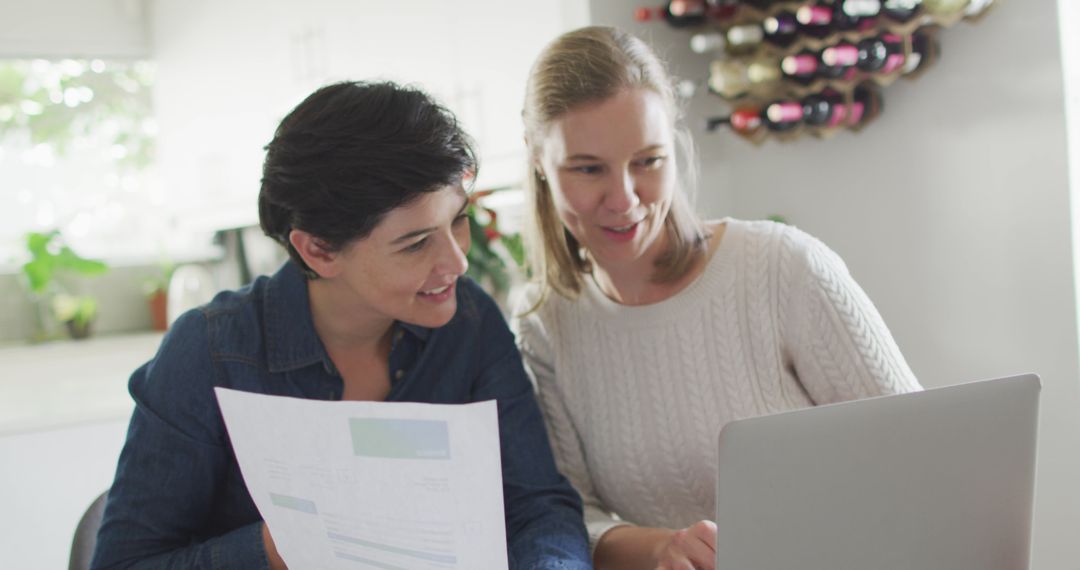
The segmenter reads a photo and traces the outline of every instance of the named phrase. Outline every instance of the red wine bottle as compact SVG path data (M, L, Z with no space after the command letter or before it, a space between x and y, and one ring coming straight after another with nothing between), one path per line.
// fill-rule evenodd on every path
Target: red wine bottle
M789 11L783 11L763 19L761 26L764 33L764 41L777 47L786 48L792 45L798 38L800 32L800 28L794 14Z
M846 70L853 67L860 70L871 73L889 73L900 67L904 61L902 37L893 34L887 33L876 37L864 39L855 44L843 41L822 51L821 60L827 66Z
M858 72L857 68L852 64L846 64L830 52L829 47L817 53L818 60L817 75L825 80L836 81L847 81L855 78Z
M812 83L818 76L819 64L819 60L816 54L808 50L803 50L798 53L789 55L784 57L780 60L780 68L784 78L805 85Z
M715 131L719 126L726 125L730 126L732 130L741 135L751 137L760 132L763 124L761 117L761 110L755 107L741 107L735 109L729 116L712 118L708 119L706 125L707 131Z
M704 0L671 0L665 6L658 8L638 8L635 13L635 19L642 22L653 20L659 15L673 28L685 28L703 26L708 20L708 6Z
M801 100L802 110L802 120L808 126L818 128L835 127L843 123L846 116L846 108L844 104L842 95L834 90L826 89L820 93L808 95Z
M698 27L710 22L719 22L731 19L738 13L738 6L727 2L719 2L715 0L670 0L666 5L654 8L640 7L635 12L635 20L642 22L663 19L671 26L675 28L687 28Z
M801 6L796 12L796 18L803 30L823 29L825 34L834 31L869 30L874 24L874 19L880 11L881 7L880 0L836 0L830 3L821 1Z
M790 131L800 125L802 121L803 112L802 105L798 101L786 100L777 100L768 104L765 108L762 114L762 121L765 127L769 130L777 133Z
M894 34L887 33L871 38L867 38L860 41L856 45L858 51L856 67L866 72L887 74L900 68L904 62L903 38Z

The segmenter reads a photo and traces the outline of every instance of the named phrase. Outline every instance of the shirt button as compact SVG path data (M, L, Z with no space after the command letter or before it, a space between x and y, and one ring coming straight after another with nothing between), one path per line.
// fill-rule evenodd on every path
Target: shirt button
M405 371L402 369L400 369L395 372L394 376L396 380L400 380L403 378Z

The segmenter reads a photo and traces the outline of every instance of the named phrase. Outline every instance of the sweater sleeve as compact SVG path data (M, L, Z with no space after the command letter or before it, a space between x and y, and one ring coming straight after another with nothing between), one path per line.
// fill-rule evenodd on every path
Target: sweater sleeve
M797 230L791 230L783 240L781 266L788 291L781 290L781 298L786 304L782 312L782 330L795 373L813 401L820 404L915 391L922 389L873 303L854 280L840 257L820 241Z
M558 469L570 482L580 495L583 501L585 524L589 535L590 551L594 551L599 538L611 528L629 523L618 518L597 497L585 458L581 437L569 412L566 396L556 379L554 351L540 309L516 318L517 342L528 374L537 389L538 399L548 432ZM515 313L520 315L528 309L523 309Z

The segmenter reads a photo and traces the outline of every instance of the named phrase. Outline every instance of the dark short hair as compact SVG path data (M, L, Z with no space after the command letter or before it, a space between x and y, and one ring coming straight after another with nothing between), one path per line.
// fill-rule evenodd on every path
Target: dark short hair
M461 182L465 173L478 165L470 138L464 133L453 114L421 90L389 82L344 82L324 86L311 94L284 118L267 146L258 204L262 231L285 247L293 261L311 278L317 277L288 241L292 229L302 230L318 238L330 251L338 251L354 240L366 238L390 210L406 205L423 194Z

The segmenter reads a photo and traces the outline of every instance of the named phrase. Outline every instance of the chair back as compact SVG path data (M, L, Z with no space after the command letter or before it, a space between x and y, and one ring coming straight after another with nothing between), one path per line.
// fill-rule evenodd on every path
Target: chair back
M71 547L69 563L69 570L89 570L96 544L97 534L101 525L108 492L106 491L97 497L89 506L80 520L76 528Z

